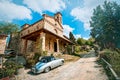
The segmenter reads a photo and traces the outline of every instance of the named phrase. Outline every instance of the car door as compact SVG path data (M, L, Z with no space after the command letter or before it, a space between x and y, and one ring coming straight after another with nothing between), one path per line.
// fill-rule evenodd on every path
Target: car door
M53 69L54 68L58 66L58 63L56 59L54 58L51 60L52 64Z

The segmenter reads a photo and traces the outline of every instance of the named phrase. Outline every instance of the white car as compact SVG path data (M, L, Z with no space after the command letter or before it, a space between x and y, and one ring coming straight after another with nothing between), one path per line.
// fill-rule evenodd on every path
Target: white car
M47 73L48 72L52 69L59 66L64 64L64 59L58 59L52 56L46 56L42 58L41 59L41 60L32 67L31 71L35 74L43 72Z

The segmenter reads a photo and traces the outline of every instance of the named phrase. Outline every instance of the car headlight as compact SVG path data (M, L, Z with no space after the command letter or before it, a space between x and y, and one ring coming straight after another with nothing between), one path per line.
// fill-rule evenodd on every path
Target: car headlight
M37 72L37 69L36 68L32 68L32 72Z

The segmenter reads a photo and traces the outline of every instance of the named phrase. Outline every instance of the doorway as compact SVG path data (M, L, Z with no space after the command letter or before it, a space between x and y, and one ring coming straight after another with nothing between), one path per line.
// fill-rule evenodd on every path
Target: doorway
M54 52L57 52L57 42L54 42Z

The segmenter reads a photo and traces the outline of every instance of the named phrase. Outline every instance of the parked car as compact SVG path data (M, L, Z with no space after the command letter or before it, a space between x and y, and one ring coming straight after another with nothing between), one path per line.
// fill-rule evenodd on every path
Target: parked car
M52 69L61 65L63 65L64 61L64 59L58 59L53 56L44 56L46 57L42 57L41 60L32 67L31 71L35 74L43 72L47 73L48 72Z

